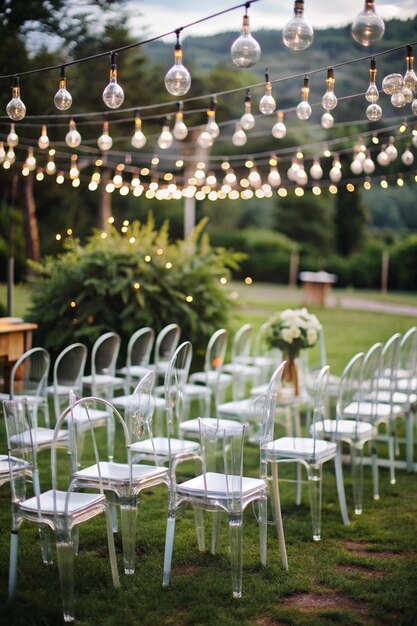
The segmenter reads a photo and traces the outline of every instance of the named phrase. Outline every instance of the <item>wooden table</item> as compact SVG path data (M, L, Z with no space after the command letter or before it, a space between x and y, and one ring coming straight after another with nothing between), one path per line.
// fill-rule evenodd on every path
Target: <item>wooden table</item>
M306 306L310 306L325 307L327 303L327 297L331 290L332 285L336 282L338 276L322 271L316 272L308 271L304 271L299 274L299 277L303 284L303 304Z
M13 366L22 354L31 348L32 344L32 332L38 327L37 324L21 322L14 323L10 321L10 318L0 318L0 364L3 365L4 379L4 392L8 393L10 390L10 376Z

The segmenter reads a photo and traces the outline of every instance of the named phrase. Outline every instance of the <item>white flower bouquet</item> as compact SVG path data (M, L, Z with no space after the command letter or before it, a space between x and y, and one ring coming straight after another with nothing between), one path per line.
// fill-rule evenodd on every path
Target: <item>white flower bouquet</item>
M319 321L315 315L308 312L306 308L300 309L287 309L272 318L269 323L268 333L266 337L268 343L270 347L280 348L279 349L293 359L297 357L301 349L311 348L317 343L318 332L322 327Z

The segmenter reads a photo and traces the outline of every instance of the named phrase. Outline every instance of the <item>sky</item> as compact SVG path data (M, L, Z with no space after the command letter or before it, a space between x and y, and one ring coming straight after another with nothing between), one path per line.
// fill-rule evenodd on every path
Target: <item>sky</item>
M244 0L178 0L128 0L126 7L130 16L129 25L133 36L140 39L145 32L148 37L159 35L228 8L241 4ZM319 28L344 26L352 22L357 13L362 11L365 0L305 0L305 19L314 27ZM262 28L272 28L281 29L292 16L293 10L293 0L260 0L251 6L249 12L252 31ZM241 8L187 29L183 35L207 35L225 31L239 31L241 26L241 17L245 11ZM388 0L376 0L376 11L385 20L395 18L406 19L417 15L417 0L400 0L396 2Z

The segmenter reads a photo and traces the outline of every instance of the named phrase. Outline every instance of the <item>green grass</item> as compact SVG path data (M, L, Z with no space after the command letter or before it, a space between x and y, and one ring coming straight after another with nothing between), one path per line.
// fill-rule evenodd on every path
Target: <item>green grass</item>
M104 518L94 519L81 527L79 556L75 559L75 587L77 623L81 626L137 626L195 626L275 626L381 625L411 626L417 622L415 592L417 581L417 482L415 476L398 470L396 485L390 485L387 469L380 469L380 501L373 501L370 468L365 468L364 511L361 516L353 516L350 470L345 467L345 480L351 526L343 527L338 508L334 475L331 466L325 468L323 480L322 542L312 542L307 488L303 490L302 506L295 506L294 485L282 483L281 495L290 570L284 572L280 566L277 539L272 526L268 527L268 565L262 569L259 564L257 525L251 507L246 510L244 524L243 597L239 602L232 600L227 528L223 519L218 554L198 553L192 512L188 511L177 522L173 557L172 584L166 589L161 588L167 504L166 490L160 486L142 495L138 509L136 574L130 577L121 574L121 589L113 590L107 553ZM54 625L62 622L57 564L47 569L41 562L39 543L34 525L23 524L20 534L18 569L18 592L14 602L7 603L7 578L10 520L9 486L0 487L0 625ZM403 332L417 321L412 316L329 309L315 311L324 325L329 361L333 372L339 373L351 355L379 340L384 341L395 331ZM235 327L248 320L258 325L276 311L300 304L300 294L278 289L263 297L258 294L244 299L235 319ZM245 454L245 473L255 476L258 472L258 452L256 446L248 444ZM47 488L49 452L39 454L42 487ZM116 547L119 569L122 573L122 550L120 536L116 535ZM0 452L6 449L4 423L0 421ZM188 477L194 467L185 463L180 472L180 479ZM210 526L208 518L206 536L208 544Z

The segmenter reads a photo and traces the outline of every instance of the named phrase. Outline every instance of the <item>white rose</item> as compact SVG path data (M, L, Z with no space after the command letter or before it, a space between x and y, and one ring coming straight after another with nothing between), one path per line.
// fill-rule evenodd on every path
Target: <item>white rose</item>
M315 329L311 328L307 330L307 342L310 346L314 345L317 339L317 333Z
M283 328L281 332L281 336L283 340L284 341L289 344L291 344L293 341L293 336L291 328Z
M301 335L301 331L299 327L294 325L290 327L290 328L292 335L293 338L296 339L300 337Z
M296 315L296 311L295 311L291 309L287 309L283 311L282 311L280 315L280 319L283 321L292 321Z

